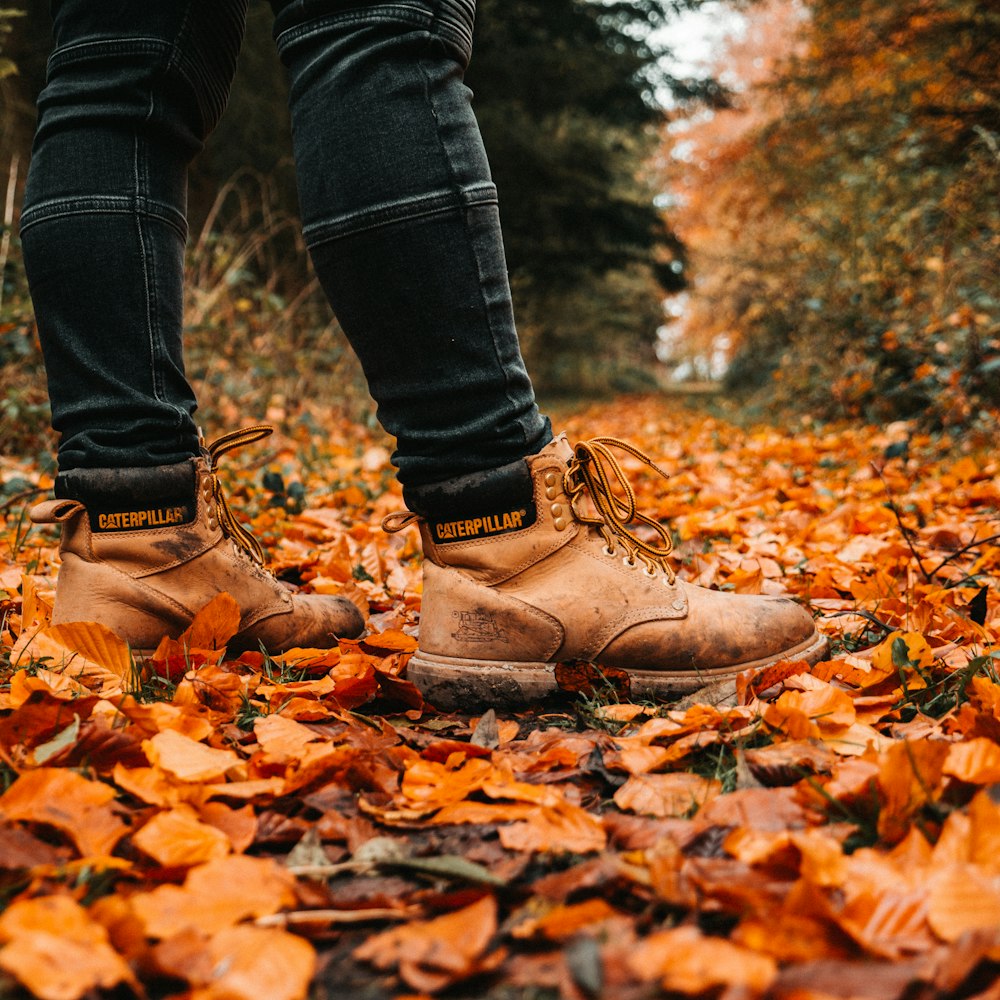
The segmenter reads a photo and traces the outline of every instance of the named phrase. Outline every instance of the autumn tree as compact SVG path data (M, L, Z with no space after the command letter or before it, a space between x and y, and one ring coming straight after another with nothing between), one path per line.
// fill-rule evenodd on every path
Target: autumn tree
M728 377L731 388L763 386L826 412L862 412L874 417L923 415L938 423L974 421L980 407L999 398L1000 304L996 291L1000 222L1000 55L995 44L1000 14L988 0L925 0L918 4L885 4L871 0L810 0L798 32L788 31L789 3L773 4L757 14L758 23L786 14L783 32L759 35L757 58L782 55L770 80L751 89L743 100L749 116L729 135L712 122L694 135L696 170L688 171L680 231L693 237L698 278L693 313L701 317L703 333L730 333L738 345Z

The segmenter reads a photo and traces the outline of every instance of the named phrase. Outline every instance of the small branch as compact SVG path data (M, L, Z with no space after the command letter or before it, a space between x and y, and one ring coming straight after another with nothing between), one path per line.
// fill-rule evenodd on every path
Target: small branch
M309 878L322 878L331 877L348 872L359 873L370 870L374 867L371 861L349 861L337 864L315 865L295 865L287 866L287 871L294 876Z
M3 297L3 277L8 259L11 234L13 223L13 214L19 166L19 154L15 153L11 158L3 221L4 233L0 241L0 305L2 305Z
M926 582L931 584L933 577L928 574L914 545L909 530L903 522L900 512L890 489L882 473L875 464L871 462L871 467L881 481L889 500L889 508L892 512L906 544L917 563L918 567Z
M894 631L893 627L883 622L870 612L858 610L846 610L838 612L832 613L828 617L857 616L863 618L884 631L888 634Z
M958 558L972 550L988 543L1000 540L1000 534L996 534L982 539L976 539L951 554L940 562L931 572L932 577L936 575L942 568L953 560Z
M383 908L371 908L352 910L324 909L295 911L260 917L253 922L260 927L282 927L315 923L338 924L360 923L376 920L408 920L422 913L419 909L409 908L404 910Z
M19 492L6 500L0 504L0 513L14 506L21 501L31 498L33 496L49 492L44 488L33 488Z

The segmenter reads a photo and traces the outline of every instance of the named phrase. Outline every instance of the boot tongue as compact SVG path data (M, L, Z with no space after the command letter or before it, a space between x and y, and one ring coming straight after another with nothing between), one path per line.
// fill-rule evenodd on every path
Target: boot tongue
M526 528L535 523L536 517L533 482L527 463L520 460L500 468L470 474L435 484L404 487L404 497L407 507L425 519L435 543L461 542L505 534Z
M78 500L87 509L92 532L102 532L169 527L192 522L196 516L196 483L194 462L186 461L177 464L147 468L101 469L77 469L59 474L56 479L55 494L57 498Z

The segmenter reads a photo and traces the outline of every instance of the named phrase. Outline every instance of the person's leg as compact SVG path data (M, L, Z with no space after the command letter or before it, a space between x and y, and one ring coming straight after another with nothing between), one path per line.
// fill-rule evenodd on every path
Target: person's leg
M646 519L658 536L652 545L627 529L628 500L612 498L611 481L622 473L600 440L570 448L538 413L517 345L493 184L462 76L471 51L474 0L410 0L405 4L335 0L274 0L278 47L291 73L292 120L305 234L321 281L363 365L383 423L398 439L397 462L410 515L388 519L389 530L420 521L425 561L419 647L408 673L436 705L452 707L530 701L555 689L554 664L582 658L629 671L638 694L666 694L788 656L816 660L826 648L809 615L791 601L710 593L677 580L667 560L669 533Z
M21 218L21 238L47 371L55 429L60 433L59 469L148 466L179 461L199 453L194 395L184 376L181 346L187 166L223 111L241 41L247 0L132 2L116 5L112 18L105 5L79 0L60 0L53 4L54 42L46 85L40 96L38 125Z
M471 54L474 0L416 0L403 4L332 0L274 0L276 45L290 72L293 137L304 232L319 277L338 318L361 361L383 426L396 437L399 478L406 488L501 466L538 451L552 439L548 422L539 414L520 353L514 322L494 186L463 74Z
M55 46L43 95L21 226L25 262L46 364L54 426L61 434L56 498L33 508L36 523L62 523L61 562L53 620L100 619L136 648L155 646L165 633L181 633L200 606L224 590L241 606L240 645L281 649L296 645L330 645L336 635L356 635L363 626L358 610L341 598L291 595L258 565L259 548L230 516L215 475L215 454L203 453L192 417L196 405L182 363L182 293L187 165L223 111L242 36L247 0L128 0L113 9L85 0L58 0L53 5Z

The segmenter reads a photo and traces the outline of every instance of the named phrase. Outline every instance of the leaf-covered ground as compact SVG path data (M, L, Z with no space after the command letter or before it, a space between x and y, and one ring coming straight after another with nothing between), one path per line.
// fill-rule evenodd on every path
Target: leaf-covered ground
M994 442L922 436L907 426L743 430L646 397L564 419L570 437L627 436L673 473L668 485L636 476L641 508L673 525L681 575L707 586L744 592L789 593L811 606L832 642L831 659L812 668L791 662L740 678L737 697L713 688L671 705L633 704L621 683L563 670L564 697L517 714L439 714L404 679L419 620L420 575L416 533L382 534L380 518L401 506L384 441L346 422L273 440L228 473L230 502L245 511L280 577L317 592L347 594L369 613L369 635L335 650L224 657L234 611L224 596L145 664L98 624L48 625L57 565L56 536L27 524L25 511L52 483L36 466L1 459L0 616L0 996L52 998L151 996L217 1000L423 996L585 1000L672 995L794 999L1000 997L1000 464Z

